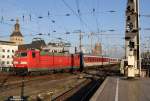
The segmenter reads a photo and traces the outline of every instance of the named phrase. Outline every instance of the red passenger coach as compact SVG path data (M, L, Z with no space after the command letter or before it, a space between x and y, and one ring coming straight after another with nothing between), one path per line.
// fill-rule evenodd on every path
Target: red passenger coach
M97 66L102 65L109 64L109 58L100 56L86 55L84 55L84 66L86 67Z
M80 69L82 70L84 66L84 68L88 67L104 65L117 63L117 59L113 58L106 57L100 56L89 55L75 54L56 53L51 53L43 51L35 50L26 50L22 51L17 51L14 57L13 62L14 66L14 70L20 73L21 72L27 72L46 71L59 70L63 70L68 69L66 70Z

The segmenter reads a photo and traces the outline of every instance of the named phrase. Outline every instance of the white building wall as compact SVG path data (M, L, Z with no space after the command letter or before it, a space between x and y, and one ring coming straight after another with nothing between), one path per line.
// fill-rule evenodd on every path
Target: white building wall
M0 45L0 66L3 67L11 67L14 65L12 63L14 54L16 53L14 52L18 50L18 46L12 45Z

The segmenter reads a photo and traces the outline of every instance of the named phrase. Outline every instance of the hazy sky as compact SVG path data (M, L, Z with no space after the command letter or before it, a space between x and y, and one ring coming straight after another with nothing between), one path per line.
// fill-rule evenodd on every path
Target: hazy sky
M40 37L44 38L46 42L53 41L60 37L67 41L71 42L72 46L78 46L79 40L79 34L74 32L77 32L77 30L81 30L83 32L83 43L84 47L89 47L90 43L89 33L92 32L96 33L99 31L101 35L93 35L92 39L92 43L98 42L102 42L103 48L107 54L115 54L113 53L121 54L123 50L124 45L125 25L125 11L127 0L0 0L0 21L3 21L0 24L0 40L8 40L9 36L12 32L15 21L11 20L18 18L20 22L21 27L21 31L25 38L25 43L30 43L34 37ZM144 28L150 28L150 17L141 16L140 19L141 29L142 27L141 34L142 44L147 42L149 36L149 31L144 30ZM140 9L141 15L150 15L150 0L140 0ZM46 34L44 35L38 36L39 33ZM70 32L70 34L65 34L66 32ZM110 30L116 30L114 31L108 31ZM50 33L50 36L47 34Z

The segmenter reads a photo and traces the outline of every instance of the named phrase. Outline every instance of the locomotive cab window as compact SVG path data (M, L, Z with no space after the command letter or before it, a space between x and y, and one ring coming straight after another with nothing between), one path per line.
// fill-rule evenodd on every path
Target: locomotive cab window
M35 52L32 52L32 57L35 58Z

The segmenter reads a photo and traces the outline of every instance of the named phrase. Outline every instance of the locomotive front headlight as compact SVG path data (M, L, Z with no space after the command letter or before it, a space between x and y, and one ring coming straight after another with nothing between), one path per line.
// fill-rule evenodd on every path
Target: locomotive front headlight
M17 64L18 64L18 61L15 61L12 63Z
M22 62L19 64L27 64L27 62Z

